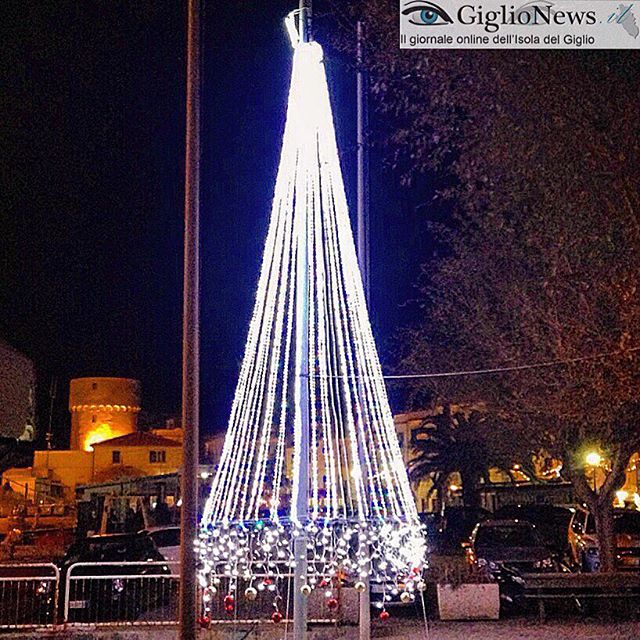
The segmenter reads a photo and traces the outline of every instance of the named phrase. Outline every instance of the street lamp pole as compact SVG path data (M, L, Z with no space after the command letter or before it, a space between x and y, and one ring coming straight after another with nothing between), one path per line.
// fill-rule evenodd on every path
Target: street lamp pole
M201 0L188 0L187 51L185 189L184 228L183 347L182 376L182 426L184 431L181 494L180 613L180 640L195 640L197 632L197 599L195 541L197 533L197 517L199 438L199 238L200 160L200 66Z

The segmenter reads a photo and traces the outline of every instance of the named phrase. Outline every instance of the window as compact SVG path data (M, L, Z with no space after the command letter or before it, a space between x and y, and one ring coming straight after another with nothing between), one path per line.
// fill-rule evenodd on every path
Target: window
M121 452L119 451L112 451L112 464L120 464L121 462Z
M92 423L95 423L97 418L97 416L96 415L92 415Z
M92 385L92 390L96 390L98 386L96 382L93 382Z
M149 451L149 459L150 463L166 463L166 451L162 450L158 451Z

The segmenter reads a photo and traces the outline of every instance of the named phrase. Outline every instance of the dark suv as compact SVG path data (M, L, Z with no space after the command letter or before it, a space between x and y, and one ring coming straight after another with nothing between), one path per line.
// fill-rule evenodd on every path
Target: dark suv
M538 533L542 538L545 544L562 557L568 555L567 529L573 514L571 508L546 504L515 504L503 506L494 513L494 519L526 521L534 525Z
M71 545L60 564L60 601L68 612L67 621L92 623L120 620L131 621L152 610L162 608L175 598L178 583L168 577L171 572L147 531L134 534L117 534L90 536ZM66 586L68 578L69 584L68 592Z

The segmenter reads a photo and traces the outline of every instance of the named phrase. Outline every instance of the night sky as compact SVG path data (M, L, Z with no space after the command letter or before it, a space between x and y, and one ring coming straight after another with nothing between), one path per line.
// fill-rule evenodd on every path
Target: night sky
M2 200L0 214L0 335L36 361L41 400L53 375L61 381L55 410L56 444L66 446L66 407L69 378L84 375L127 376L142 380L144 410L154 415L179 413L180 401L185 29L186 8L182 2L149 0L68 2L5 1L0 5L2 101ZM241 3L211 3L205 9L204 50L202 194L202 432L220 431L225 425L243 349L266 231L284 121L292 52L281 20L296 2L246 0ZM372 154L372 297L374 328L384 361L393 334L407 314L403 306L417 277L422 235L410 196L395 189L393 177ZM329 51L329 73L349 200L355 202L355 80L353 62ZM319 32L335 28L330 17L319 18ZM41 435L46 414L41 406L39 416Z

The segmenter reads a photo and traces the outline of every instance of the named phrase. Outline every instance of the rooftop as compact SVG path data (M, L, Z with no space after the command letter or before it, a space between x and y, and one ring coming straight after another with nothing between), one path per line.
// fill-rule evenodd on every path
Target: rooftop
M129 434L92 444L93 448L108 445L108 446L129 447L151 446L158 447L181 447L182 445L177 441L152 434L144 432L136 432Z

